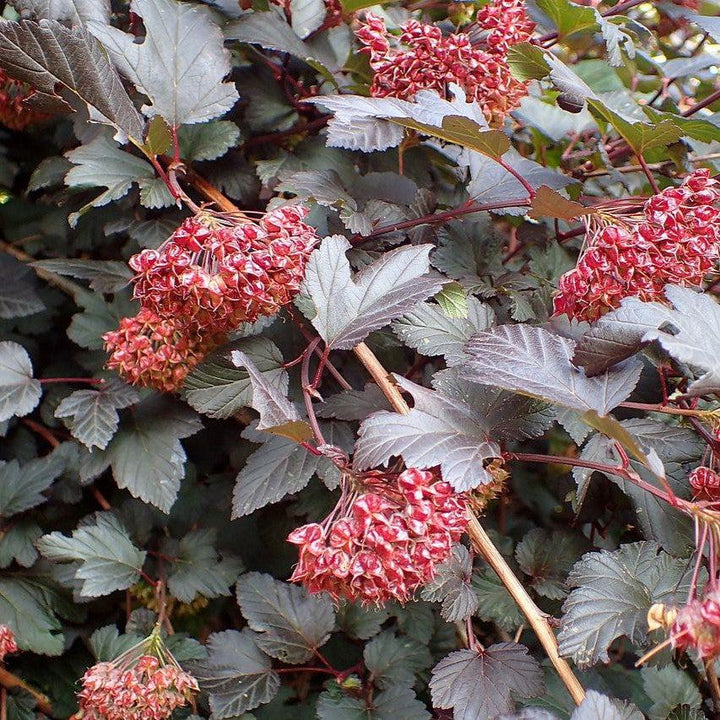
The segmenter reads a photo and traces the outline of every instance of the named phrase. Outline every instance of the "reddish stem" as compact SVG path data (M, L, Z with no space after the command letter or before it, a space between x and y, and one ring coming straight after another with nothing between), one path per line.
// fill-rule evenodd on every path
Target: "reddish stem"
M63 383L77 383L97 385L101 385L105 383L105 379L101 378L68 377L55 377L51 378L43 378L38 381L42 384Z

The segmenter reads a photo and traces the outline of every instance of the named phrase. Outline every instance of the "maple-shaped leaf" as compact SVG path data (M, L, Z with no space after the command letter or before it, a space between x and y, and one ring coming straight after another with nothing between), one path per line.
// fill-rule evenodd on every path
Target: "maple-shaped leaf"
M134 546L128 535L127 531L116 517L110 513L98 513L95 517L94 523L84 525L73 532L72 537L68 537L59 532L54 532L44 536L37 541L36 545L43 556L54 562L79 562L74 574L78 580L82 581L82 594L89 597L107 595L116 590L122 590L136 583L139 578L146 554Z
M684 559L675 558L660 550L654 542L638 542L621 546L616 552L602 551L585 555L574 567L568 578L568 584L575 587L563 605L564 614L558 636L559 650L562 655L570 657L581 667L609 661L608 649L613 641L624 635L639 646L647 645L647 613L653 603L664 603L670 605L682 602L687 593L693 569Z
M527 648L516 643L499 643L479 651L468 649L453 652L442 660L433 668L430 688L434 707L452 710L455 720L489 720L514 709L513 695L525 698L536 697L544 691L541 667L528 653Z
M236 556L226 556L219 558L215 547L216 531L212 529L198 529L190 532L178 542L166 541L163 545L163 551L166 556L173 557L167 579L168 589L173 596L182 602L191 603L198 595L208 598L230 595L229 588L236 580L243 568L242 562Z
M200 5L168 0L133 0L129 9L142 19L146 34L141 40L134 35L95 21L88 22L88 28L103 44L116 66L151 102L142 109L149 116L161 115L172 127L209 121L227 112L237 102L238 94L234 84L222 81L230 72L230 52L223 47L223 34L214 21L209 9Z
M430 720L431 716L422 702L418 700L411 688L400 685L395 685L373 695L372 701L341 694L334 688L329 692L323 692L318 699L316 710L319 720Z
M332 603L326 595L311 595L303 588L276 580L272 576L252 571L240 577L237 584L237 598L242 613L251 629L257 632L256 642L263 651L287 663L296 664L305 662L311 658L314 651L327 641L334 626L335 620Z
M130 386L115 379L107 381L98 389L83 389L75 391L61 401L55 411L55 417L63 419L73 436L81 442L89 449L96 447L104 449L112 438L119 424L118 410L125 408L138 402L139 396L136 390Z
M45 309L45 305L36 292L35 286L36 281L32 270L9 255L4 253L0 258L0 319L10 319L23 317L37 313Z
M210 706L214 718L221 720L228 718L236 718L244 713L272 700L280 686L280 676L273 670L270 658L259 649L255 641L257 636L250 629L246 628L240 632L232 630L211 634L208 639L208 658L202 661L188 664L188 667L204 692L208 693Z
M16 342L3 340L0 344L0 421L7 420L14 416L24 416L31 412L39 403L42 393L41 385L39 381L33 378L33 369L31 360L26 350Z
M425 644L407 636L401 636L389 629L379 634L366 644L363 653L364 664L372 675L374 683L381 689L398 685L406 685L411 688L415 681L415 675L429 668L432 663L432 657L428 648Z
M38 90L32 101L34 106L50 112L72 112L72 106L61 96L68 91L88 106L91 120L112 125L126 136L141 143L144 132L144 122L125 90L119 77L102 47L83 27L69 28L55 20L0 22L0 65L10 76L26 82Z
M324 239L320 247L312 253L306 269L305 287L314 305L315 313L312 323L329 347L337 349L350 349L365 339L369 333L384 326L413 308L416 304L439 291L444 281L440 275L430 271L429 254L434 246L424 245L403 247L388 252L353 276L346 253L351 247L346 238L339 236L332 236Z
M368 417L361 425L354 455L354 467L359 470L387 464L393 456L403 457L408 466L424 469L440 465L443 479L448 482L458 491L468 490L490 481L491 477L483 467L483 460L500 456L500 447L488 436L489 426L481 411L456 399L450 399L439 392L427 389L396 375L397 383L414 397L414 406L408 414L380 411Z
M573 340L555 335L542 328L519 324L500 326L477 335L466 345L467 360L463 374L467 379L537 397L581 412L594 411L601 416L607 414L630 394L638 381L642 365L638 362L629 361L624 365L591 378L587 377L584 371L574 366L571 361L575 346Z
M436 576L423 587L421 594L424 600L442 603L442 617L449 622L454 622L464 620L473 615L478 608L478 597L471 584L473 570L471 556L463 544L454 546L451 557L437 567Z

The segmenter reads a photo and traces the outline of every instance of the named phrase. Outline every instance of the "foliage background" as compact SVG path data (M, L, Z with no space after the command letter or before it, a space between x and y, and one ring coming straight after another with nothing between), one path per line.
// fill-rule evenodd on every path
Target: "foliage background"
M647 196L652 190L635 156L644 158L662 188L698 166L716 172L720 143L716 114L720 4L705 0L697 14L677 3L601 3L599 9L562 0L528 2L539 41L514 48L510 60L517 77L533 80L528 96L501 129L490 131L470 104L427 97L389 108L353 97L367 94L371 73L350 28L363 0L327 7L322 0L291 0L286 6L141 0L109 6L97 0L18 0L5 7L0 33L0 67L36 85L53 117L20 133L1 129L0 362L0 621L13 628L22 652L6 661L5 687L22 678L34 691L14 687L2 696L8 719L73 716L79 677L93 661L111 659L152 628L159 608L155 584L167 586L168 646L202 684L193 718L403 719L494 718L528 706L523 718L570 717L574 704L501 581L480 557L460 546L437 583L409 605L367 609L312 596L285 582L297 557L287 532L324 516L335 502L339 474L327 458L314 456L287 437L259 432L254 424L267 410L258 386L301 403L298 367L287 367L318 333L332 348L331 361L354 390L346 391L326 374L316 408L328 440L368 468L401 454L409 464L441 465L451 451L471 447L442 473L460 491L489 483L481 462L504 450L614 464L612 437L640 446L637 473L662 464L673 491L688 498L687 472L707 453L706 437L683 418L622 408L604 419L623 399L649 406L664 400L656 368L673 364L681 390L695 377L706 377L701 410L714 411L720 315L712 295L671 297L688 326L685 352L653 344L633 364L581 382L570 400L560 386L572 370L567 351L589 328L551 317L553 291L582 246L577 206L560 201ZM684 601L694 543L693 520L617 476L559 463L506 462L507 488L488 505L481 523L538 606L556 620L561 653L575 664L589 697L572 718L698 718L710 716L712 692L702 666L664 651L641 670L633 662L664 635L647 631L649 605ZM140 248L157 247L185 217L147 157L167 168L168 127L176 127L187 192L200 201L223 195L244 210L263 210L292 198L307 204L320 237L333 236L315 255L318 274L335 267L343 292L330 297L309 283L293 309L247 328L192 373L178 397L130 388L104 369L102 334L136 311L126 260ZM402 437L387 429L389 404L350 349L364 339L416 402ZM381 7L392 27L415 15L446 28L473 15L474 5L395 2ZM376 300L381 319L360 313L349 272L404 260L416 254L414 267L389 273ZM474 333L505 325L511 328L493 357L482 347L472 368L476 383L460 377ZM607 346L585 344L589 358L612 366ZM523 371L525 356L546 356L545 374ZM252 384L238 350L258 368L261 380ZM355 310L351 325L338 322L337 306ZM531 208L517 174L537 193ZM450 652L468 677L446 666ZM72 378L106 378L99 387ZM468 628L486 650L477 653Z

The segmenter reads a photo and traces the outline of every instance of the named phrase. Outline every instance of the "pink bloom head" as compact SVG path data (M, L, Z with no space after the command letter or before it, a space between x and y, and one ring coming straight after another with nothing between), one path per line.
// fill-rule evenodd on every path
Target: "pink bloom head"
M6 625L0 624L0 662L3 661L6 655L18 652L19 649L16 643L13 631Z

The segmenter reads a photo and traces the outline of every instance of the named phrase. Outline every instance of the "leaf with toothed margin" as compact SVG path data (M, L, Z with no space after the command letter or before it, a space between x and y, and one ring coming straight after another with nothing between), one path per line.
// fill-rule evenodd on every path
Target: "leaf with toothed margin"
M488 436L489 426L485 417L474 408L456 399L449 398L439 392L424 388L396 375L399 385L413 396L415 403L408 415L382 411L370 416L361 424L354 457L354 468L361 470L380 465L387 465L393 456L402 456L408 466L424 469L440 465L443 478L459 492L490 482L492 478L483 467L483 461L500 456L500 447Z
M7 420L14 416L24 416L31 412L38 404L42 395L41 381L33 378L33 367L27 351L18 343L10 341L1 341L0 346L0 421Z
M346 253L351 247L346 238L339 236L332 236L324 239L320 247L313 252L307 266L305 278L305 290L314 304L315 314L312 324L330 348L349 349L363 341L370 332L381 328L413 308L417 303L438 292L446 280L430 270L429 255L433 245L407 246L387 252L382 257L366 266L353 276Z

